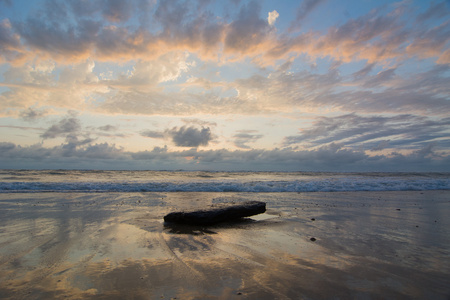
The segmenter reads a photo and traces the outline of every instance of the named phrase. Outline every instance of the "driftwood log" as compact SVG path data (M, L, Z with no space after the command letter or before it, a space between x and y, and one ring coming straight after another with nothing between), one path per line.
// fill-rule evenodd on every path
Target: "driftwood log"
M173 212L164 216L164 221L170 223L177 223L193 225L210 225L222 222L230 221L263 213L266 211L266 203L258 201L248 201L243 203L228 205L223 205L216 207L212 207L208 209L185 212Z

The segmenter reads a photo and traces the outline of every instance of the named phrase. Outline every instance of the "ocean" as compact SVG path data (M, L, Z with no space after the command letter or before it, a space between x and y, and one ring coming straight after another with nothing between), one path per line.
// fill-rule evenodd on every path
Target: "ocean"
M0 193L18 193L67 192L90 193L123 192L243 192L266 193L297 192L340 192L363 191L402 191L435 190L450 190L450 173L346 173L324 172L222 172L200 171L104 171L82 170L0 170Z
M0 299L449 299L450 287L450 173L369 173L150 171L29 170L0 170ZM186 211L207 208L220 203L238 203L244 201L261 201L266 203L266 212L249 218L204 227L166 223L162 217L173 211Z

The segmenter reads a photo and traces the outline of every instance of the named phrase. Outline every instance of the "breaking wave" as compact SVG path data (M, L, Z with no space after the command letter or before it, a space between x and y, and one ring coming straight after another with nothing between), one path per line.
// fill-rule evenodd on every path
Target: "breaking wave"
M441 174L437 176L423 175L407 175L395 176L388 174L375 176L339 174L304 177L300 179L278 180L280 176L274 176L277 180L270 180L270 176L266 176L263 180L251 180L251 176L230 176L217 178L214 174L210 177L203 176L201 180L196 176L186 176L181 180L172 179L168 180L141 180L137 181L129 180L118 180L84 181L79 179L65 182L64 177L57 181L34 180L16 181L11 177L7 180L0 183L0 193L6 193L19 192L23 193L44 192L82 192L91 193L114 192L255 192L259 193L276 192L327 192L350 191L397 191L420 190L450 190L450 176Z

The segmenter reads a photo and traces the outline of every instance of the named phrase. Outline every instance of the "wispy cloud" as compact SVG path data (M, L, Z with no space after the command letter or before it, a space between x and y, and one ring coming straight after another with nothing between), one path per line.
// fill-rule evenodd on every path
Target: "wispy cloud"
M426 11L422 13L417 16L417 20L421 22L431 19L438 19L445 18L450 12L450 6L447 1L437 2L431 1L429 7Z
M242 149L251 149L251 148L248 144L254 142L263 137L264 136L260 134L256 134L256 131L250 130L242 130L233 136L235 146Z
M23 110L20 114L20 116L23 120L31 122L44 117L46 114L47 116L47 110L44 109L42 110L35 109L31 107L27 108L29 109Z
M450 132L450 118L435 120L429 118L410 115L399 115L391 117L379 116L364 117L352 114L335 117L320 117L311 128L302 130L300 135L285 137L285 145L291 145L301 143L306 143L312 146L318 146L331 143L334 143L356 148L361 147L367 150L376 148L386 144L386 140L389 140L389 146L392 147L422 148L433 142L442 143L445 147L449 146L450 140L448 136Z
M327 0L306 0L301 2L296 11L296 17L295 19L292 23L289 29L291 31L293 31L300 28L304 19L314 10L317 6L326 1Z

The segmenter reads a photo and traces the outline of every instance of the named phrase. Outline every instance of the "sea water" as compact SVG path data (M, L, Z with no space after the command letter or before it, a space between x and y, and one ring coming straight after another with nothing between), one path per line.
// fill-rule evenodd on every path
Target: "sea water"
M450 173L345 173L323 172L221 172L199 171L103 171L81 170L0 170L0 193L78 192L91 193L116 192L253 192L257 193L296 192L393 191L430 190L450 190Z
M142 171L0 170L0 299L35 298L145 298L154 299L185 298L268 299L282 298L291 299L347 298L382 299L447 299L449 294L450 258L450 173L329 173L307 172L226 172ZM205 228L163 223L163 218L168 212L203 208L220 202L237 202L249 200L264 201L267 205L266 213L245 220Z

